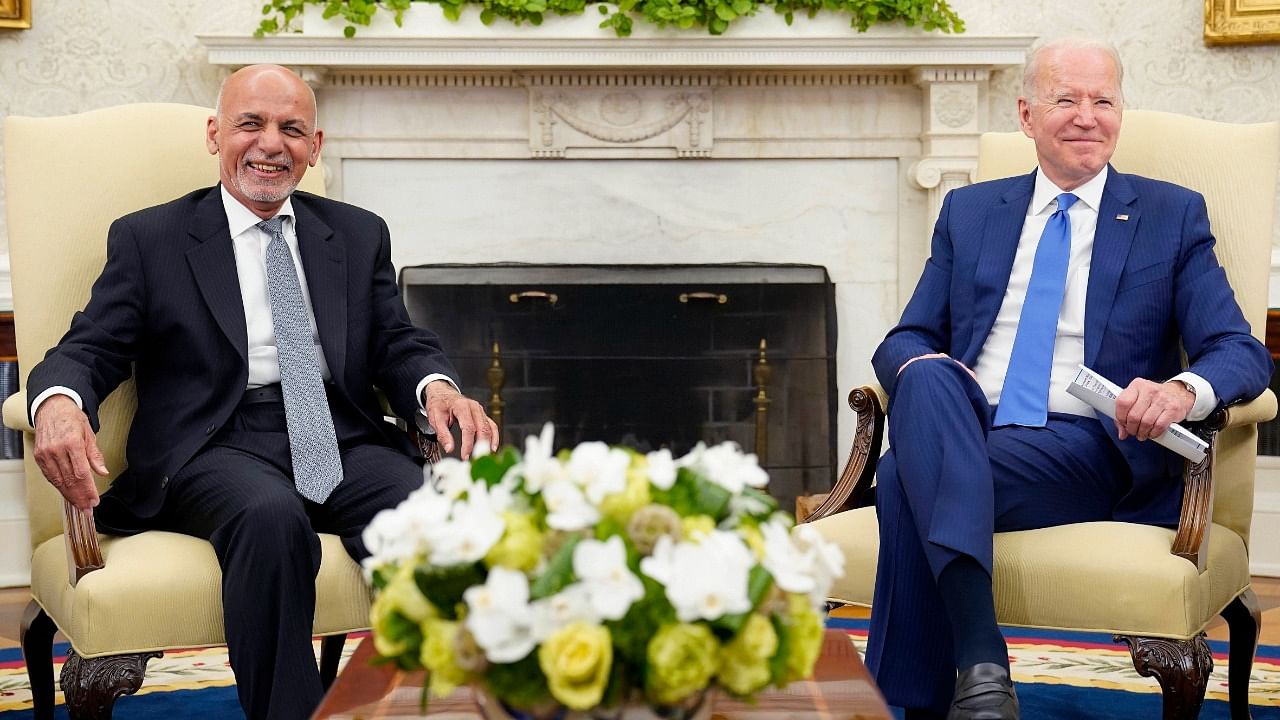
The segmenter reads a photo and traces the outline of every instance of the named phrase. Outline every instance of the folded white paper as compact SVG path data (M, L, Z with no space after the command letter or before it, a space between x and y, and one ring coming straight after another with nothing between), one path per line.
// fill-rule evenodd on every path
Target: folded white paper
M1115 401L1122 388L1081 364L1077 374L1067 389L1068 393L1086 403L1111 418L1115 418ZM1175 423L1159 436L1152 438L1154 442L1175 452L1193 462L1199 462L1204 459L1208 448L1207 443L1184 427Z

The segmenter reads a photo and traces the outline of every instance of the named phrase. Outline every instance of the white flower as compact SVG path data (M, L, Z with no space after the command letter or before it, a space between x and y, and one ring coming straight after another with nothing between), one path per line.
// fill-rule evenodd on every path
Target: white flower
M510 468L502 480L502 484L509 487L514 486L517 479L521 480L525 491L531 494L535 494L543 490L547 484L565 477L564 465L554 456L554 425L547 422L538 436L529 435L526 439L526 450L520 462Z
M822 607L830 593L830 589L835 579L844 576L845 559L839 546L823 537L820 532L810 524L797 526L793 533L793 539L802 552L811 553L813 557L813 570L815 586L810 593L810 598L815 607Z
M569 477L585 490L586 497L593 504L597 505L608 495L621 492L625 489L627 472L630 462L630 457L624 450L612 448L602 442L583 442L573 449L566 468Z
M470 464L455 458L446 457L432 464L430 468L432 486L440 493L452 500L458 498L469 490L474 482L472 478Z
M433 565L445 566L479 561L501 538L506 526L500 512L511 503L509 493L499 487L492 496L485 483L476 483L469 491L466 498L454 503L448 522L438 524L431 531L429 560Z
M613 620L618 620L625 616L632 604L644 596L643 582L628 569L625 547L621 537L614 535L604 542L591 539L581 540L574 549L573 562L574 574L580 579L587 590L591 604L601 618Z
M560 530L573 531L588 528L600 519L600 514L597 508L589 502L581 489L573 481L563 478L549 483L543 488L542 494L548 513L546 520L549 527Z
M388 563L410 559L418 552L419 540L410 533L410 521L408 514L398 509L384 509L377 513L362 532L362 539L371 556L362 561L367 573L371 573L375 567Z
M750 550L736 533L717 530L700 538L697 542L672 542L668 535L658 539L653 555L641 561L641 571L664 585L666 596L676 610L678 619L684 623L699 619L714 620L726 615L750 611L752 606L748 594L748 575L755 562Z
M814 574L815 557L813 552L803 552L793 541L790 529L778 522L768 522L760 527L764 539L765 555L762 564L771 574L780 589L794 593L811 593L815 588L816 582Z
M734 442L725 442L710 448L699 442L691 452L676 463L678 467L688 467L703 477L736 495L742 492L745 487L764 488L768 482L768 475L759 465L755 454L743 453Z
M593 607L586 586L581 583L575 583L563 588L560 592L532 603L533 613L533 632L537 642L542 642L560 629L574 622L581 621L594 625L600 623L600 616Z
M495 663L512 663L526 657L536 645L533 629L533 607L528 603L529 587L524 573L500 567L491 569L485 584L471 587L464 592L463 599L469 609L465 624L489 661Z
M648 453L646 457L648 462L647 470L649 479L652 485L662 490L670 490L676 480L678 469L670 451L664 448L657 451Z

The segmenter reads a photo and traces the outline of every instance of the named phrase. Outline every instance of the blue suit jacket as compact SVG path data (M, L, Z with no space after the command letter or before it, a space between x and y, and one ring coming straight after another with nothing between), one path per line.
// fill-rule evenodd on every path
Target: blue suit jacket
M1252 336L1216 256L1203 196L1184 187L1110 170L1102 198L1091 261L1085 311L1085 364L1122 387L1137 377L1163 382L1183 369L1181 351L1185 347L1190 371L1208 380L1223 404L1254 398L1266 388L1273 368L1268 350ZM872 358L880 383L892 394L899 367L912 357L942 351L972 368L993 325L1005 292L1034 184L1034 174L976 184L948 193L935 228L930 258L898 326L891 330ZM1156 444L1129 439L1117 442L1133 473L1133 486L1116 507L1116 519L1175 526L1182 494L1180 457ZM1114 422L1104 416L1098 416L1115 438Z

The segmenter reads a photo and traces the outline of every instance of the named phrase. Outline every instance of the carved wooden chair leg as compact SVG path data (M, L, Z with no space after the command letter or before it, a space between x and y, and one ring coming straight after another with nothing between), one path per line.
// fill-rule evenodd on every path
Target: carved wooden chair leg
M20 641L29 679L33 702L33 720L52 720L54 712L55 702L53 675L52 646L53 638L57 628L51 619L33 599L25 609L20 626Z
M1113 642L1124 642L1129 646L1135 669L1144 677L1155 677L1161 686L1163 697L1163 720L1195 720L1199 715L1214 662L1203 633L1189 640L1180 640L1122 635L1113 636Z
M142 686L147 662L163 655L160 651L109 656L87 659L81 657L71 648L61 673L60 680L69 716L73 720L110 720L115 701L121 696L135 693Z
M1222 611L1221 615L1228 623L1230 642L1228 676L1230 713L1232 720L1249 720L1251 716L1249 709L1249 682L1259 637L1261 622L1261 612L1258 600L1252 588L1248 588Z
M323 688L327 691L336 678L340 661L346 638L346 634L324 636L321 641L320 673Z

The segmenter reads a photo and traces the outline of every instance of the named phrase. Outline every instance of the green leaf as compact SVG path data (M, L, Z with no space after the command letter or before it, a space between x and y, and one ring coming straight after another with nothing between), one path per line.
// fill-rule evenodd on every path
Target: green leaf
M464 591L473 586L483 584L486 576L478 563L444 566L445 567L422 565L416 567L413 574L415 582L421 592L435 607L443 618L454 621L458 616L458 606L461 602Z
M722 20L726 23L725 27L727 27L727 23L733 20L737 17L737 13L730 7L726 5L714 5L714 11L718 19Z
M749 0L733 0L732 5L734 11L740 16L749 14L754 8L754 4Z
M582 540L582 536L573 536L566 541L549 561L545 570L535 579L530 588L530 601L535 601L555 594L574 581L573 566L573 553L578 543Z
M486 26L491 25L495 17L494 11L490 8L484 8L480 14L480 20ZM501 474L495 480L491 480L487 477L484 478L487 484L491 487L501 479ZM476 462L473 462L472 469L473 478L478 477L477 473ZM487 456L479 460L487 459L492 456Z
M345 26L343 31L344 37L349 39L355 36L356 32L356 28L351 25Z
M529 708L535 706L548 697L546 677L540 667L536 652L530 652L526 657L514 663L502 664L490 664L485 673L485 680L493 694L514 708Z

